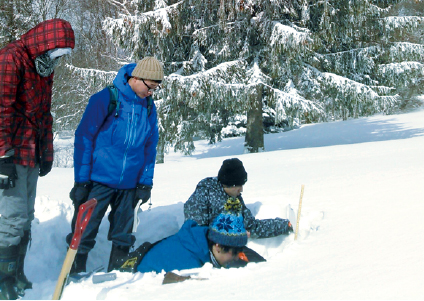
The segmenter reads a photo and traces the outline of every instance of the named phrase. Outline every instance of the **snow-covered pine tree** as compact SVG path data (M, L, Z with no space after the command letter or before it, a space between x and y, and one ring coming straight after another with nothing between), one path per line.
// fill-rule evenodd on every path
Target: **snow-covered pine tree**
M389 11L389 16L384 19L385 31L388 33L384 51L380 60L381 64L378 66L377 75L385 86L394 86L402 101L400 105L402 108L412 108L422 104L418 96L424 93L424 11L424 1L411 0L400 3Z
M55 71L55 82L53 89L52 111L54 112L54 129L57 133L62 131L66 132L75 130L80 121L90 96L99 91L112 82L122 64L127 62L129 59L119 52L106 36L102 28L102 22L105 15L114 17L116 8L103 0L86 0L84 1L68 1L66 19L70 21L74 29L76 40L76 44L72 54L61 59L61 64Z
M9 43L20 38L21 35L39 23L48 19L62 17L66 10L66 5L67 0L0 0L0 49L7 45Z
M316 39L322 45L316 49L317 53L301 75L298 87L307 99L316 99L324 109L325 115L318 117L322 120L344 119L374 114L378 112L390 113L405 105L415 95L423 93L423 88L415 84L421 82L423 77L422 60L424 52L422 36L424 17L416 15L402 15L402 7L408 3L422 6L422 1L374 0L353 1L343 0L318 1L310 7L310 18L308 26L314 33ZM421 33L421 38L417 37L417 32ZM411 39L412 35L416 37L412 43ZM413 84L415 89L410 89Z
M197 136L209 138L211 142L221 139L221 132L231 119L241 115L247 116L246 151L255 152L264 150L262 111L264 107L274 114L278 123L292 127L298 125L305 115L319 115L323 113L321 108L295 91L288 80L281 81L281 73L289 77L296 68L287 68L304 55L313 43L310 32L294 24L302 21L307 1L246 1L189 0L191 1L132 1L139 4L139 11L133 15L123 14L118 18L105 18L104 27L115 42L121 47L130 52L132 57L136 59L152 54L165 63L167 77L164 83L162 92L156 94L161 128L161 149L165 151L167 146L174 145L174 149L188 153L193 150L193 138Z
M31 0L16 0L14 1L0 0L0 49L7 45L7 44L20 38L21 35L38 23L37 14L34 14L32 7Z

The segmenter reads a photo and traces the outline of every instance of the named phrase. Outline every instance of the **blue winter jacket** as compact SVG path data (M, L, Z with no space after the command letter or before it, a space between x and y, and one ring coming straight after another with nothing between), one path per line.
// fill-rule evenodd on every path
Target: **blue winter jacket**
M195 222L191 220L187 220L176 234L169 237L161 241L149 250L140 263L137 269L140 272L151 272L153 271L159 273L163 270L167 272L174 270L179 270L197 268L201 267L207 262L211 262L209 252L207 237L208 226L200 226Z
M80 123L75 133L74 170L76 182L85 182L91 180L113 188L124 189L136 188L137 184L153 185L153 179L158 139L157 112L154 104L148 117L147 98L142 99L135 94L127 81L136 65L132 63L121 68L113 82L118 90L119 112L117 118L114 113L107 117L110 99L109 90L106 88L92 96L89 101Z

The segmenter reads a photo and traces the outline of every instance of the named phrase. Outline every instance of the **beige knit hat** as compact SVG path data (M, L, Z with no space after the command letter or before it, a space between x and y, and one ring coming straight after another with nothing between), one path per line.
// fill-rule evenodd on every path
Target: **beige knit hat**
M138 62L131 75L132 76L144 79L152 80L157 81L162 81L164 78L164 74L162 65L156 58L152 57L146 57L139 61Z

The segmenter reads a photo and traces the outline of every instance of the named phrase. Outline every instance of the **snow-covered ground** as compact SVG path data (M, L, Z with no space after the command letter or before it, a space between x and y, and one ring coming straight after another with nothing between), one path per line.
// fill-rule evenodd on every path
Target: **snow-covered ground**
M288 204L296 211L298 207L301 185L305 185L298 240L294 241L294 234L274 238L250 240L248 245L266 257L267 263L251 264L244 268L227 270L212 269L209 264L197 270L206 281L192 280L177 284L161 285L163 274L147 273L126 274L117 272L117 280L94 285L91 278L79 283L71 283L64 290L62 300L101 299L119 300L134 299L379 299L424 299L424 293L424 198L424 110L404 114L391 116L377 116L340 122L306 125L297 130L265 136L265 153L243 154L243 138L232 138L211 146L202 141L196 142L196 151L192 157L186 157L173 153L165 157L166 163L156 166L151 211L146 204L139 216L141 221L136 234L137 245L147 240L153 242L176 232L183 223L183 204L194 190L198 181L208 176L215 176L224 159L234 157L242 160L248 173L248 181L245 186L243 196L248 206L258 218L285 217ZM66 253L65 235L70 231L72 207L68 194L73 184L73 168L54 168L49 175L39 180L36 207L36 219L33 223L33 239L26 263L26 275L34 282L33 289L27 291L24 299L51 299ZM107 266L111 244L107 240L108 221L105 217L99 233L97 243L88 260L88 269Z

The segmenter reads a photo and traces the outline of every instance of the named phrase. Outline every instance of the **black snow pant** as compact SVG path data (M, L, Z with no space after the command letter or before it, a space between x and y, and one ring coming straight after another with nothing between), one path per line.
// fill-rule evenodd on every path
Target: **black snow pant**
M131 247L135 242L135 237L132 233L134 218L133 200L135 199L135 189L131 189L121 190L108 187L99 183L93 182L93 186L87 199L96 198L98 203L93 211L87 226L82 236L78 251L81 254L87 253L93 249L96 242L95 241L101 222L110 204L111 210L108 217L110 225L108 233L108 240L112 241L113 245L121 247ZM69 246L72 239L78 212L78 208L80 204L76 204L74 215L72 221L72 232L66 236L66 240Z

